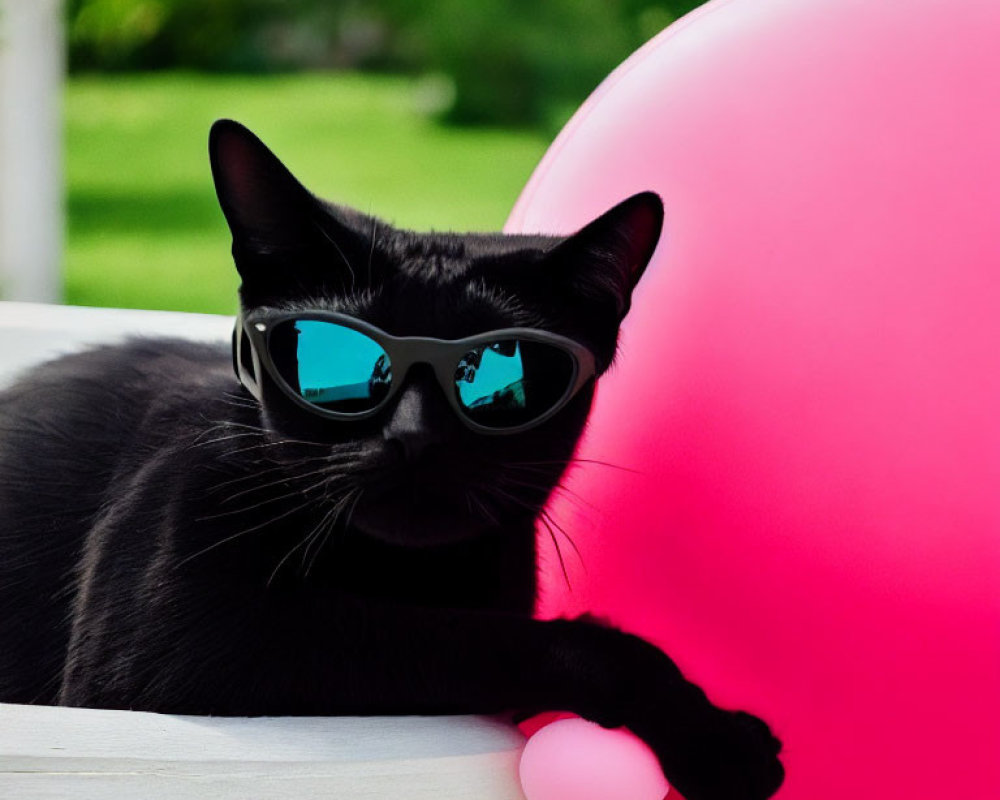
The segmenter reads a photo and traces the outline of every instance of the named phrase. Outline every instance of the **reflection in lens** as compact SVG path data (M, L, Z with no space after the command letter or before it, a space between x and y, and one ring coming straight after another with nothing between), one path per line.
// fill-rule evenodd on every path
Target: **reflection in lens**
M283 378L299 396L319 407L343 413L359 413L371 410L387 395L391 381L391 363L388 355L379 344L361 332L332 322L317 320L292 320L278 325L272 330L269 344L271 357Z
M553 345L527 340L505 340L475 348L464 355L456 368L455 385L459 401L469 418L484 427L499 428L515 427L532 421L554 407L568 391L573 375L573 359L568 353Z

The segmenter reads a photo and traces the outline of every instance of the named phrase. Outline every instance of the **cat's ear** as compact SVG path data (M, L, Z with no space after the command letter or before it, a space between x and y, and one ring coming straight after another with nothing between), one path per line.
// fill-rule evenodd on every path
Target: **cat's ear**
M218 120L212 126L209 138L209 150L212 173L219 202L234 237L234 245L264 254L294 246L300 237L315 200L271 151L247 128L232 120Z
M574 297L585 304L592 304L614 315L616 323L620 323L630 307L632 293L650 260L659 240L664 219L663 205L659 196L652 192L644 192L632 196L612 208L557 245L547 257L563 285L568 284Z
M306 286L321 282L338 281L337 269L347 272L352 251L367 252L360 233L328 205L315 198L256 136L242 125L231 120L219 120L212 126L209 139L211 168L220 205L233 235L233 256L244 283L244 293L254 294L253 289L269 287L276 292L279 283L293 281Z
M573 234L560 240L541 257L541 265L533 261L527 293L536 293L541 290L547 303L554 303L574 330L573 334L592 348L602 372L612 363L616 349L620 325L631 305L632 293L656 249L663 225L663 205L658 195L652 192L642 192L626 199Z

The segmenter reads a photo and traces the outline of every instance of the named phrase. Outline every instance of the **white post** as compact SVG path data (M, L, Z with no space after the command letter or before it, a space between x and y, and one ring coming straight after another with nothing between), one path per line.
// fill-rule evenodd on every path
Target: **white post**
M0 299L57 303L61 298L61 261L63 245L63 208L61 94L65 60L61 0L0 0Z

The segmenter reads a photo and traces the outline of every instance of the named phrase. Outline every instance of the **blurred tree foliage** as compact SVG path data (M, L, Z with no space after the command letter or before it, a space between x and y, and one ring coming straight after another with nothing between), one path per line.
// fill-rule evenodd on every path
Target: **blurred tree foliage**
M438 76L434 103L452 122L557 127L603 77L643 42L703 0L438 0L432 3L416 3L411 0L67 0L71 70L140 70L177 68L217 71L253 72L310 69L363 69Z

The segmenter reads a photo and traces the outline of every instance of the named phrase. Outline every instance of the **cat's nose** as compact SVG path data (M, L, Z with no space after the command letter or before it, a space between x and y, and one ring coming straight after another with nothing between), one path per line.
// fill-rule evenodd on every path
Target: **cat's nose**
M411 375L402 389L383 429L383 435L386 442L398 449L408 462L416 461L429 449L441 443L446 437L449 426L447 402L431 373Z

